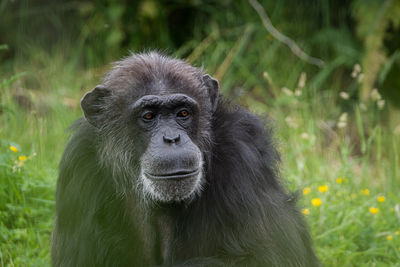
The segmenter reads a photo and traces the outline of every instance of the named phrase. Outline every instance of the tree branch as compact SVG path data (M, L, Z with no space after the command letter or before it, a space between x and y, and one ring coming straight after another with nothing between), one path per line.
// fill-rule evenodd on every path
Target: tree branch
M272 24L265 10L257 0L248 0L249 2L256 11L260 17L266 30L275 38L279 41L287 45L295 55L304 61L319 67L323 67L325 62L318 58L312 57L306 54L293 40L279 32Z

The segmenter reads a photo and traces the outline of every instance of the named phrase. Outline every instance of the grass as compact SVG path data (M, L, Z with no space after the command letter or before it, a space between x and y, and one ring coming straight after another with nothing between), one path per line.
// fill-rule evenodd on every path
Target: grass
M253 30L250 26L237 30L243 39L232 42L222 36L209 38L204 43L211 42L191 56L197 66L203 63L210 73L218 73L221 79L222 92L262 116L266 113L273 119L278 145L283 156L282 175L288 179L288 188L305 193L298 201L311 227L317 253L325 266L400 266L400 204L399 167L400 135L394 133L385 120L386 106L382 111L378 108L376 99L362 105L350 99L341 98L338 91L352 92L358 85L357 79L350 80L345 88L338 82L332 82L324 91L319 87L336 73L328 66L321 70L315 70L299 83L300 74L304 68L304 63L288 56L282 60L280 52L289 53L272 40L270 46L255 48L249 53L248 42ZM57 165L68 137L67 126L81 115L79 100L83 93L97 84L106 68L82 70L61 51L50 53L37 49L28 62L15 60L1 78L0 153L0 266L49 266L49 243L54 211L54 196L57 173ZM312 199L319 199L321 204L314 207ZM191 50L190 43L184 49ZM290 89L281 90L285 86Z

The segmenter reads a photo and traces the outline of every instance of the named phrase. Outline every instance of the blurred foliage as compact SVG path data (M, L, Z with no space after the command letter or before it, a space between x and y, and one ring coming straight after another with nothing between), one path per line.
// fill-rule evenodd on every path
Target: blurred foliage
M284 176L288 178L290 190L306 186L310 191L300 202L305 208L316 244L317 252L327 266L399 266L400 248L400 201L399 196L400 155L400 61L400 0L302 0L260 1L277 29L291 38L309 55L323 59L326 64L322 69L308 64L295 56L290 49L272 37L263 26L259 17L246 0L138 0L134 1L122 0L79 1L69 0L2 0L0 6L0 266L49 266L49 242L54 210L54 195L58 164L68 136L64 129L81 115L79 100L85 92L97 84L104 73L110 66L105 64L133 52L154 49L182 58L219 78L222 93L259 114L268 113L275 121L284 163ZM325 192L317 191L318 185L330 188ZM317 198L323 203L316 208L312 201ZM381 194L388 199L383 203L376 200Z
M362 97L364 100L368 98L371 91L376 84L378 74L383 64L388 64L387 58L393 57L400 47L400 40L398 36L400 35L400 2L391 0L380 2L381 1L367 0L356 0L353 7L354 15L357 20L357 33L361 40L363 41L365 52L361 60L364 71L364 79L363 84ZM390 88L392 90L396 90L396 88ZM386 76L382 78L385 80Z
M231 51L231 57L238 57L239 53L247 56L266 57L265 52L270 45L276 46L275 51L270 50L269 61L276 66L283 61L296 65L299 60L290 51L281 44L277 44L263 27L258 16L247 1L184 0L156 0L120 1L112 0L90 1L56 0L23 0L17 1L3 0L0 5L0 44L9 46L7 53L2 53L0 59L27 58L31 52L31 47L40 47L51 51L62 46L64 54L75 59L77 66L97 66L124 55L129 51L141 51L151 49L173 52L180 57L191 57L195 51L200 55L205 51L198 51L198 47L205 44L197 42L212 37L207 46L223 41L234 49L238 39L243 39L244 29L247 29L247 40L243 40L240 49ZM297 1L295 6L291 0L275 1L260 1L267 11L275 27L295 40L306 52L327 62L325 69L321 72L313 66L302 64L301 68L312 75L319 74L313 85L322 88L340 78L343 87L353 80L347 74L355 63L361 63L363 78L360 91L354 87L349 93L366 101L372 89L378 86L380 91L394 99L394 103L400 103L398 84L400 75L396 75L399 62L398 52L400 45L400 2L393 0L378 1L372 0L349 0L341 1L325 0ZM282 72L278 66L275 78L281 85L288 70ZM242 82L244 77L239 75L237 80ZM214 64L220 64L221 58Z

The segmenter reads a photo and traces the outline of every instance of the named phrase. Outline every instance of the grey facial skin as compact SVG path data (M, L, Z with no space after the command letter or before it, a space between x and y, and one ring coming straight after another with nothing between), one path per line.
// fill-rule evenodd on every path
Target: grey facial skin
M201 187L203 179L203 156L200 150L191 139L186 131L193 123L193 117L197 115L198 109L197 102L191 98L182 94L171 94L173 95L162 96L148 95L143 97L136 101L132 108L135 113L142 114L141 123L142 127L151 132L150 139L146 150L141 158L140 163L141 168L140 178L143 185L144 193L154 200L164 202L178 201L189 199L201 191ZM146 115L151 117L151 119L146 119Z

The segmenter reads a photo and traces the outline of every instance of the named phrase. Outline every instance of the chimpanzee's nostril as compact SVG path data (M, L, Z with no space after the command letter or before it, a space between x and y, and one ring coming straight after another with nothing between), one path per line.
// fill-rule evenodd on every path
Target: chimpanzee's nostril
M180 141L180 134L177 135L179 136L173 137L172 138L165 135L163 137L164 142L169 143L176 143Z

